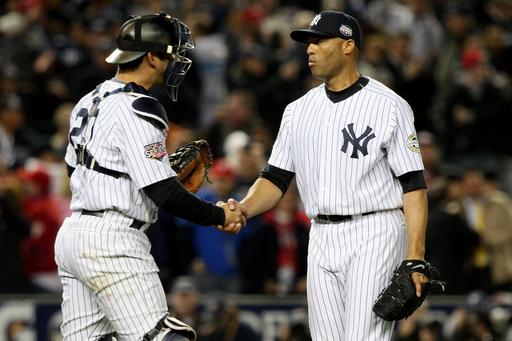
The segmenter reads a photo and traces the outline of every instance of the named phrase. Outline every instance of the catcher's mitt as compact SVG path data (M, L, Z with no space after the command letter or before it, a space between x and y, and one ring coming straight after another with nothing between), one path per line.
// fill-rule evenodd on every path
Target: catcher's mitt
M398 320L409 317L423 302L433 287L440 286L444 289L445 282L434 280L432 278L432 272L439 272L427 262L422 260L404 260L401 264L394 272L388 286L380 294L374 304L372 311L385 320L390 321ZM429 278L429 282L422 283L422 292L420 298L416 294L415 284L411 277L414 272L420 273L425 275Z
M202 184L205 178L207 179L207 171L211 166L213 162L213 155L210 146L206 140L202 139L202 140L193 141L178 148L174 153L169 156L169 160L172 168L177 174L177 179L191 192L195 194Z

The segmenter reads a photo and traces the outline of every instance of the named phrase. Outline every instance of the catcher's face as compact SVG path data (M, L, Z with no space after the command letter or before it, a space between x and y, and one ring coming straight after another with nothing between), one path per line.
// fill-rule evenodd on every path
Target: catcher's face
M166 54L162 55L158 54L159 55L155 54L153 56L154 65L158 73L159 77L158 82L155 84L164 84L165 81L164 76L169 64L173 62L174 56L173 54Z

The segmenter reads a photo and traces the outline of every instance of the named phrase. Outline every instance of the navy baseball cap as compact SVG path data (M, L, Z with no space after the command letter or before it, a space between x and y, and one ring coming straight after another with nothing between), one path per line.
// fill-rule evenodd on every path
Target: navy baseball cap
M357 20L353 17L342 12L330 11L324 11L315 16L315 17L311 23L309 29L301 29L292 31L290 37L297 42L306 43L309 35L312 34L329 37L339 37L345 40L351 39L354 40L356 46L361 50L362 40L362 34Z

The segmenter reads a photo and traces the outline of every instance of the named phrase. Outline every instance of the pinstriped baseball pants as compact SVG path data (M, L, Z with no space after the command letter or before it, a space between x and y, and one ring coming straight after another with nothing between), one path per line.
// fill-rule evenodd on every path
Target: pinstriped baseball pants
M387 341L391 339L394 323L386 321L374 314L372 310L373 304L378 295L388 283L396 266L406 257L408 240L404 214L398 209L358 217L346 222L330 224L319 224L313 221L310 234L308 258L307 290L310 327L313 341Z
M107 219L90 216L81 216L75 214L66 219L58 234L55 245L56 260L64 289L62 306L63 322L61 329L65 341L74 341L97 340L100 336L116 331L122 340L138 341L149 331L167 314L168 310L165 293L158 275L158 268L150 252L150 243L146 235L138 230L128 227L128 223L121 220Z

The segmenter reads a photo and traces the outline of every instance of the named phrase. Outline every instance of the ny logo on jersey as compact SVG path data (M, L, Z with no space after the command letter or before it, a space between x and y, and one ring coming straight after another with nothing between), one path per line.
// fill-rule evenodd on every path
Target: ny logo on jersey
M353 123L352 123L342 130L344 141L344 143L341 149L342 152L346 153L350 142L353 146L353 150L350 158L358 158L358 151L360 151L364 157L368 154L367 146L370 140L376 137L374 133L371 133L373 129L367 126L366 130L363 134L358 137L357 138L353 128Z

